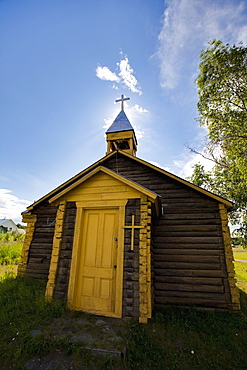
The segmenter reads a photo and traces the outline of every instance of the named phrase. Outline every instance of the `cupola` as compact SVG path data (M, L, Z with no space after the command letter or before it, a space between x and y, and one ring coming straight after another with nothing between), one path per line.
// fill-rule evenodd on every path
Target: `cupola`
M136 157L137 146L137 142L134 130L126 115L124 111L123 102L131 98L124 98L124 95L121 95L121 99L116 100L116 102L121 102L121 110L120 112L112 124L106 132L107 148L107 154L117 150L122 150Z

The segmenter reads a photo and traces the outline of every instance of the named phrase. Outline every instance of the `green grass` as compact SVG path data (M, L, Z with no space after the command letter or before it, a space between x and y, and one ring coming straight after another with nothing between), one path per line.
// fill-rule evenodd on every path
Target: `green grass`
M233 253L235 261L234 263L235 271L235 275L237 280L237 284L240 289L246 293L247 293L247 263L243 262L236 261L236 259L241 260L247 260L247 250L245 249L239 248L236 250L237 249L233 249Z
M35 357L40 357L60 351L65 355L71 356L78 367L87 366L99 369L179 369L183 370L198 369L247 369L247 354L246 350L247 334L247 320L244 312L234 312L204 311L191 308L168 307L156 313L153 319L146 325L133 321L126 323L128 333L126 338L127 354L126 360L122 363L112 358L97 360L78 344L71 344L68 338L55 338L44 335L31 336L30 329L41 329L50 325L54 318L59 317L64 320L74 314L66 310L64 302L54 301L49 303L44 300L45 283L34 279L22 278L8 278L0 283L0 368L7 366L16 369L23 369L26 361ZM242 302L247 302L246 294L242 293ZM75 312L74 316L80 318L80 314Z
M142 368L151 369L240 369L247 368L246 339L247 341L247 321L243 314L239 313L225 312L212 312L200 311L193 309L185 309L173 307L168 307L161 312L156 312L156 317L147 325L132 324L129 345L128 363L131 368L142 369Z
M5 365L11 363L14 367L21 364L22 360L33 354L41 354L51 350L51 343L43 338L35 337L31 337L30 330L35 328L39 325L49 324L54 317L60 316L64 312L65 306L63 302L54 301L50 303L46 302L44 297L45 285L44 281L38 281L34 279L22 278L7 278L0 283L0 334L0 364Z
M234 260L235 259L247 260L247 250L244 249L242 250L233 251L234 256Z
M21 253L23 245L23 241L13 241L11 242L0 242L0 265L17 265L19 262L21 257Z

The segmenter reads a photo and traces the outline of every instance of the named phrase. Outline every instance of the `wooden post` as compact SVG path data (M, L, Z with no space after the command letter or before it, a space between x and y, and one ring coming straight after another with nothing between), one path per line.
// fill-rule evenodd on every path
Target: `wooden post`
M22 251L21 260L18 267L18 275L20 276L24 276L26 275L26 271L30 246L32 241L35 228L35 224L37 220L37 216L30 213L24 213L22 218L22 222L27 223L26 233Z
M65 213L66 207L66 201L62 201L59 205L57 211L55 227L53 241L52 253L49 272L48 281L47 283L45 295L48 300L52 298L53 296L54 291L56 282L56 278L58 266L59 257L62 239L63 227Z
M151 267L150 244L150 232L151 216L149 208L149 203L147 197L143 195L141 198L140 210L141 222L142 227L140 230L140 244L139 251L140 249L139 262L139 323L147 323L149 317L151 318L152 305L151 304Z

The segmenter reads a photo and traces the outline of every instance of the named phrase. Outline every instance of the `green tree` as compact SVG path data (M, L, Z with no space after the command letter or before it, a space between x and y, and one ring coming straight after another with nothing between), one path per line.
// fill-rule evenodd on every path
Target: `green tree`
M187 179L196 185L204 188L208 190L211 190L213 181L210 173L206 172L204 168L204 166L199 163L193 166L193 171L192 176Z
M206 174L204 168L200 168L201 174L200 179L207 188L216 193L233 201L237 210L232 213L232 222L240 224L239 231L242 237L246 238L247 234L247 161L247 48L242 45L236 46L225 45L220 41L214 40L209 43L209 47L202 51L200 57L199 75L196 80L199 98L198 104L199 118L200 125L206 127L208 131L206 151L206 155L209 159L214 161L215 165L206 182L205 179ZM195 166L191 181L198 176L199 167Z

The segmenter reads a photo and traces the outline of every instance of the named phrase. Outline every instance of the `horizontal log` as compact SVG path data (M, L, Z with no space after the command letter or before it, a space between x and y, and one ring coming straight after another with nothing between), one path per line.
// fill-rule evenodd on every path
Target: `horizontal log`
M37 215L39 220L40 218L55 217L56 215L57 209L54 207L50 208L48 207L41 208L39 208L32 213L38 214Z
M46 274L40 273L34 270L31 270L26 272L26 276L31 278L40 279L47 281L48 279L48 274Z
M74 217L74 221L64 221L64 227L63 225L64 229L72 229L72 231L75 227L75 219Z
M153 237L156 238L161 238L159 237L168 238L186 238L184 237L199 238L218 237L222 237L222 233L221 230L216 230L212 231L206 230L192 230L188 227L186 231L173 231L168 229L170 228L164 228L164 230L159 232L155 231L153 233Z
M35 267L33 263L32 265L28 266L26 272L28 275L29 277L29 274L36 274L37 276L41 275L44 276L48 276L49 270L50 269L45 268L41 268L42 264L38 265L38 269L36 265Z
M218 207L215 207L214 204L203 202L196 202L196 199L192 198L188 199L184 199L182 202L182 199L164 199L162 196L162 205L164 210L164 214L169 212L173 210L173 209L178 212L178 207L179 209L179 213L185 213L196 212L204 214L205 213L209 213L213 212L213 211L217 213L219 212Z
M191 284L196 285L194 284L203 285L213 285L222 286L223 284L223 279L221 278L215 277L217 278L209 277L194 277L174 276L155 276L154 278L154 282L156 283L175 284Z
M187 212L182 212L181 210L173 208L174 209L165 209L164 212L163 218L166 220L180 220L178 219L185 220L198 220L196 221L203 220L207 220L216 219L217 213L210 212L208 211L204 213L189 213L187 209Z
M70 242L70 243L62 241L61 246L61 250L72 251L73 245L73 241Z
M220 308L227 309L228 305L226 301L221 299L221 300L214 301L206 299L194 299L190 298L188 299L176 297L159 297L154 299L154 306L157 307L169 304L190 305L188 306L194 305L203 307Z
M176 276L189 277L187 276L194 277L212 277L220 278L227 277L227 275L225 271L219 269L215 270L202 269L196 270L185 269L181 268L182 269L177 269L167 267L166 269L154 267L153 270L156 278L160 276L162 277L165 276Z
M52 245L49 240L49 242L41 242L33 240L31 244L32 246L32 248L42 249L43 248L47 248Z
M220 270L221 267L219 263L200 263L172 262L163 262L155 261L154 259L153 264L155 270L155 268L164 269L182 269L201 270L199 269L206 270Z
M156 254L152 257L154 257L154 265L158 267L159 262L185 262L197 264L198 263L205 263L212 264L210 263L216 264L220 262L220 260L219 256L193 255L184 255L180 254L174 255L170 254L168 255L158 254L160 255Z
M175 218L170 219L169 214L166 218L166 215L157 220L154 229L163 229L164 227L177 226L175 225L187 227L187 226L193 226L199 226L199 225L203 227L209 225L217 226L221 226L221 222L220 218L211 218L207 219L207 218L196 219L195 217L191 219L186 218L182 219L174 217Z
M223 243L221 244L215 244L197 243L193 243L187 244L179 242L180 243L167 243L157 242L153 240L153 245L154 253L156 249L182 249L196 249L213 250L223 250Z
M220 254L220 250L219 252L218 248L213 250L211 249L200 249L196 248L192 249L180 248L166 248L166 246L163 247L165 248L156 248L156 245L154 249L153 247L153 252L155 255L156 256L161 255L165 256L170 255L190 255L195 256L193 255L202 256L219 256Z
M205 292L187 291L173 290L169 291L157 290L155 288L154 293L155 298L162 297L166 298L171 297L175 297L191 299L205 299L215 301L219 301L225 300L225 296L223 293Z
M191 207L196 209L205 208L210 208L214 206L213 202L209 199L204 199L199 197L193 196L193 195L189 197L185 195L185 196L178 197L180 195L175 193L171 195L169 193L165 193L162 197L162 204L166 205L166 204L170 207L177 206L175 205L180 204L182 208L183 207ZM160 191L159 190L157 194L162 195Z
M155 283L154 285L155 295L160 295L158 291L162 291L166 295L167 290L168 292L172 291L172 292L176 291L183 292L190 292L194 294L194 292L205 293L224 293L224 287L222 286L213 285L185 284L176 284L168 283L170 284L164 283Z
M45 237L47 236L43 234L42 236L38 237L37 238L34 234L33 242L32 243L44 244L48 244L52 245L53 239L53 237Z
M205 236L201 237L200 236L192 237L188 236L168 237L161 237L153 235L153 238L154 242L161 243L178 243L180 242L184 244L191 243L195 243L214 244L219 244L222 242L222 238L217 236L217 237L212 236L214 237L208 236L210 237Z
M218 226L214 224L212 225L169 225L169 227L165 228L163 227L166 226L165 223L161 226L157 226L153 228L153 232L158 236L161 234L165 234L168 232L193 232L191 231L200 232L217 232L220 230L221 232L221 227Z

